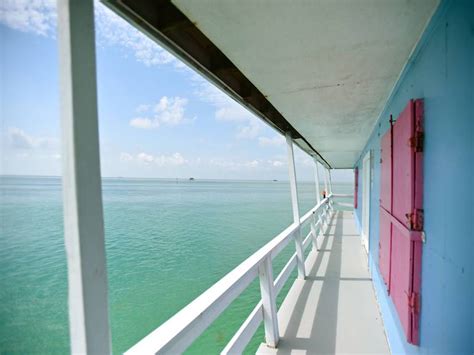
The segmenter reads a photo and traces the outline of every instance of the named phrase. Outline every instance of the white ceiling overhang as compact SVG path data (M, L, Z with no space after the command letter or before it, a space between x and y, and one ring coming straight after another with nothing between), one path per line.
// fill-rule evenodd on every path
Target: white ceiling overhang
M271 104L322 157L332 168L350 168L354 166L400 74L438 4L438 0L327 0L283 1L257 0L233 1L211 0L171 0L173 4L217 47L264 96Z

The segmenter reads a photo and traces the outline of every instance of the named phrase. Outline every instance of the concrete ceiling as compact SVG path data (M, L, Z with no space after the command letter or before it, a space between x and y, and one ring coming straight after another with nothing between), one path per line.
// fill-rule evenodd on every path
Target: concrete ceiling
M216 45L303 137L316 149L333 168L350 168L354 166L404 66L438 4L438 0L323 0L304 1L262 0L227 1L217 0L172 0L173 4L212 42Z

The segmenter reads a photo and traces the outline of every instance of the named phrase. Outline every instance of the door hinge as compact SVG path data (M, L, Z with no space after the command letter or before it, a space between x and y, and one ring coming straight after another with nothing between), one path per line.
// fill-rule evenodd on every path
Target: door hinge
M411 313L415 314L419 314L420 312L420 294L415 292L412 292L412 293L408 295L408 302L409 308Z
M419 231L423 230L424 224L424 211L421 209L413 209L415 210L411 213L407 213L406 215L407 219L407 225L410 230L414 230Z
M414 136L410 138L408 143L411 148L416 152L423 152L424 144L424 133L421 131L416 131Z

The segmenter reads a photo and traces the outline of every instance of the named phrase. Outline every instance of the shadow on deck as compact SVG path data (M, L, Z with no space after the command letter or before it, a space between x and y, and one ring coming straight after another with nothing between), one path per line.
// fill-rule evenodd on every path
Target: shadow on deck
M387 354L389 350L367 265L367 257L356 229L352 212L335 211L318 251L312 251L306 260L307 280L295 280L278 313L281 338L277 349L272 349L263 344L258 348L257 354L307 354L368 353Z

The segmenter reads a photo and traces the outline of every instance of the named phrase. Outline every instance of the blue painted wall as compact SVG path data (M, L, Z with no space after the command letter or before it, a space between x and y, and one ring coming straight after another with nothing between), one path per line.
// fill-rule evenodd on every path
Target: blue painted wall
M442 2L419 43L384 110L357 164L359 168L359 199L356 217L361 221L362 187L362 158L369 149L372 154L372 172L370 226L370 262L373 279L392 353L417 353L474 354L474 211L474 170L474 0L454 0ZM391 299L387 296L378 268L380 165L380 139L389 127L388 119L391 112L395 119L411 98L425 98L424 198L426 243L423 247L422 276L422 304L420 330L420 346L416 347L407 343Z

